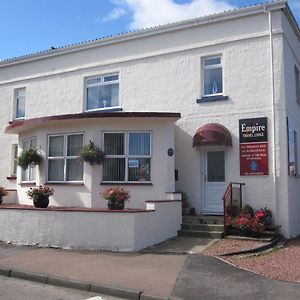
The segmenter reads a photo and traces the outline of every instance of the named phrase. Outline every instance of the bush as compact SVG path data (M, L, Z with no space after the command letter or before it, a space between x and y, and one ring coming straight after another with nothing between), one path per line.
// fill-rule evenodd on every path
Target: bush
M254 214L254 210L253 207L249 205L245 205L242 210L243 214L247 215L248 214L252 216L253 218Z

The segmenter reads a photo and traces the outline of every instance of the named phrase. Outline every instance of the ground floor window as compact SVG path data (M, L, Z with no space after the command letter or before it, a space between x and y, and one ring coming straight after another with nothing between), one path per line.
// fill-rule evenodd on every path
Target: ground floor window
M103 141L105 157L103 165L103 174L102 181L107 182L151 182L151 132L105 132L103 135Z
M11 150L11 170L10 174L11 176L15 176L17 175L18 157L18 144L13 144Z
M60 134L58 135L50 135L48 138L48 182L74 182L83 181L83 166L82 162L78 159L78 155L80 151L83 147L83 134Z
M26 170L23 170L22 168L22 182L32 182L36 181L36 172L37 166L32 164L30 164ZM22 142L23 151L26 150L30 149L28 148L37 149L37 138L35 137L33 138L27 139ZM17 151L16 149L15 151Z

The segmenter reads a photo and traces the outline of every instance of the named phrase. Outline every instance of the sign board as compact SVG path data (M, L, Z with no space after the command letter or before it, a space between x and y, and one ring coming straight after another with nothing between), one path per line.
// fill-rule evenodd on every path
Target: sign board
M239 120L239 130L240 152L240 176L269 175L268 160L268 141L267 118L265 117L261 118L243 119Z

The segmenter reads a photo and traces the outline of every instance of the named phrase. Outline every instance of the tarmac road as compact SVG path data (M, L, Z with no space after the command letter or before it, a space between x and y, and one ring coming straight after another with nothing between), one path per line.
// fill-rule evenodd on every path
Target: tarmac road
M121 298L109 297L111 296L96 295L95 293L91 293L73 289L63 288L55 286L41 284L23 280L0 276L0 300L84 300L98 296L94 300L121 300Z
M252 300L300 300L300 284L279 281L268 278L254 273L239 269L218 259L213 257L203 256L195 254L196 255L188 255L183 268L180 272L171 299L190 300L231 300L235 299Z

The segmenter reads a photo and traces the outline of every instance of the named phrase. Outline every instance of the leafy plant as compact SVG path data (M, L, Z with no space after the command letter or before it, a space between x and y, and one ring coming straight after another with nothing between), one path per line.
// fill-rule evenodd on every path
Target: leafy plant
M104 158L104 154L99 148L95 146L94 142L90 141L90 143L89 144L84 146L82 150L79 154L80 158L84 161L89 163L90 165L97 164L101 164Z
M254 210L252 206L250 205L245 205L242 210L242 213L247 215L248 214L252 216L253 218L254 214Z
M30 164L38 165L42 162L43 158L41 154L35 149L31 148L28 149L25 150L24 149L18 158L18 165L22 167L23 170L26 170Z

